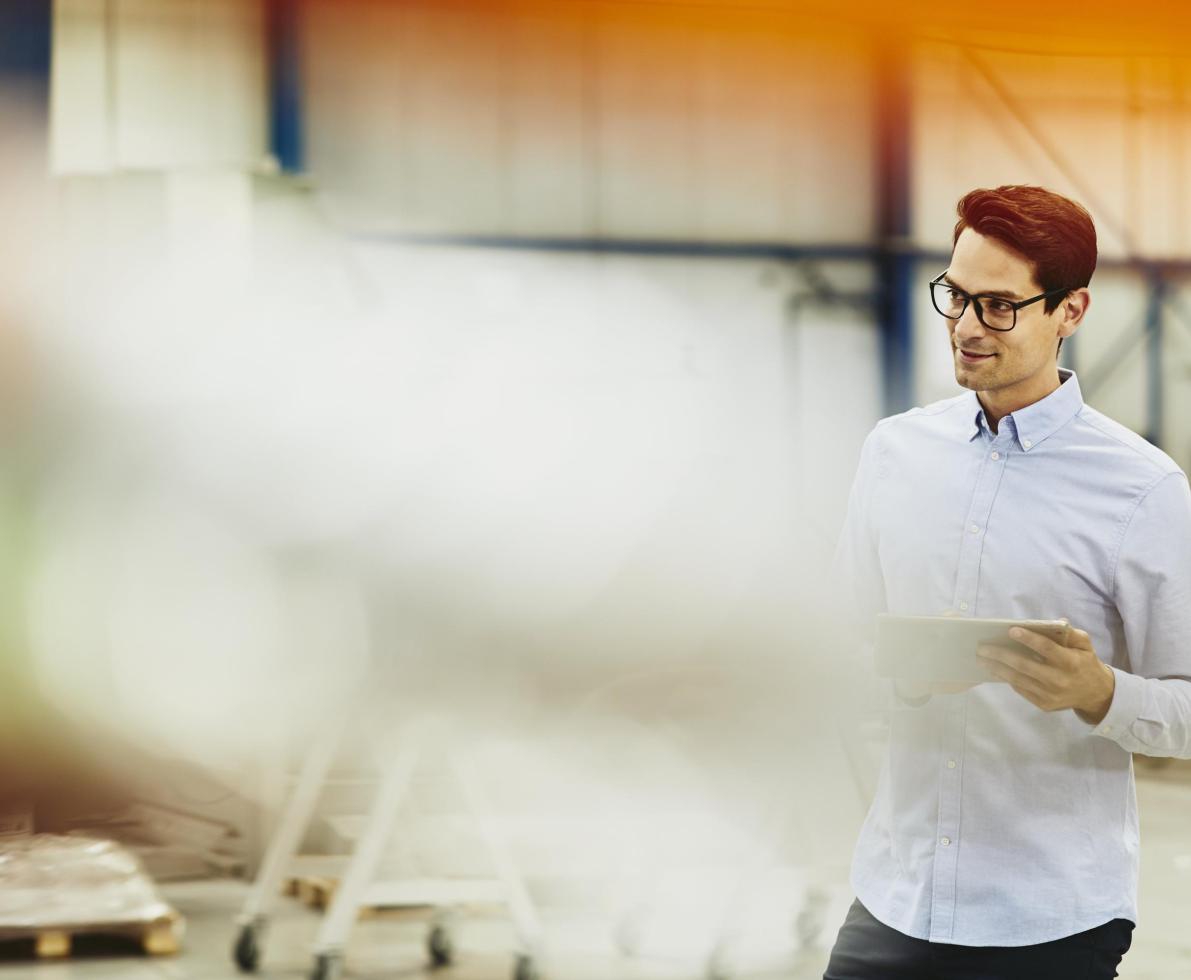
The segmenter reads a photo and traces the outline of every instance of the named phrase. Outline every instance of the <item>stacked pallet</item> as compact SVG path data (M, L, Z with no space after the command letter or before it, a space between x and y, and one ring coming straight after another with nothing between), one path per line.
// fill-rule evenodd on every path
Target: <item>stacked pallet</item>
M32 940L38 957L49 958L69 956L75 939L82 936L118 937L132 942L149 955L170 955L179 951L184 922L178 913L160 899L136 857L112 841L43 834L0 839L0 941Z

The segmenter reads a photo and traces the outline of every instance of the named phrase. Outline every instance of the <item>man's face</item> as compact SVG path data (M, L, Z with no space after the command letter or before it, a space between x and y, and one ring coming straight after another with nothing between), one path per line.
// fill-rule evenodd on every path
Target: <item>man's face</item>
M1050 391L1056 379L1057 348L1062 324L1062 304L1050 314L1045 314L1045 300L1017 310L1016 326L1008 332L993 331L982 325L971 302L959 321L948 320L957 383L974 391L996 393L998 400L1023 398L1023 406ZM998 242L969 228L960 233L945 280L972 295L993 294L1012 300L1028 299L1042 292L1028 260Z

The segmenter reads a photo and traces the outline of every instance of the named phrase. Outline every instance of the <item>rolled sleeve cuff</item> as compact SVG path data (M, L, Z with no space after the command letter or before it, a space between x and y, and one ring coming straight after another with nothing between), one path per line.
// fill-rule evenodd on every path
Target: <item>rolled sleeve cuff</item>
M1092 734L1118 741L1129 733L1131 725L1138 719L1142 712L1145 698L1146 682L1144 678L1112 667L1115 678L1115 687L1112 702L1107 713L1100 723L1092 730Z

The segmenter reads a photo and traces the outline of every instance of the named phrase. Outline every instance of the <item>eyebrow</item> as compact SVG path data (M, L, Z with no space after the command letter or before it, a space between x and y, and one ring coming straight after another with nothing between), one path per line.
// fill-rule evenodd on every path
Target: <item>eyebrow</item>
M971 296L988 296L1013 300L1019 300L1025 298L1013 291L1005 290L988 290L976 293L973 293L966 289L954 280L949 274L945 274L943 278L947 283L966 293Z

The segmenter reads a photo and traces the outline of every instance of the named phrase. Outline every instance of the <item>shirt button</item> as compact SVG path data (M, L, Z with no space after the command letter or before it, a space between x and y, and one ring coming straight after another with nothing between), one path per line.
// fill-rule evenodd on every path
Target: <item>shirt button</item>
M1023 444L1024 448L1028 449L1032 447L1032 442L1029 439L1023 440Z
M978 534L980 530L979 525L974 524L970 526L970 532L973 534Z
M948 760L946 764L948 769L955 769L957 764L955 760Z
M940 844L945 847L951 845L951 839L948 837L941 837L940 840Z
M994 461L999 460L1000 456L999 452L994 451L991 453L991 457Z
M968 602L964 601L959 602L959 607L961 611L967 611L969 607Z

